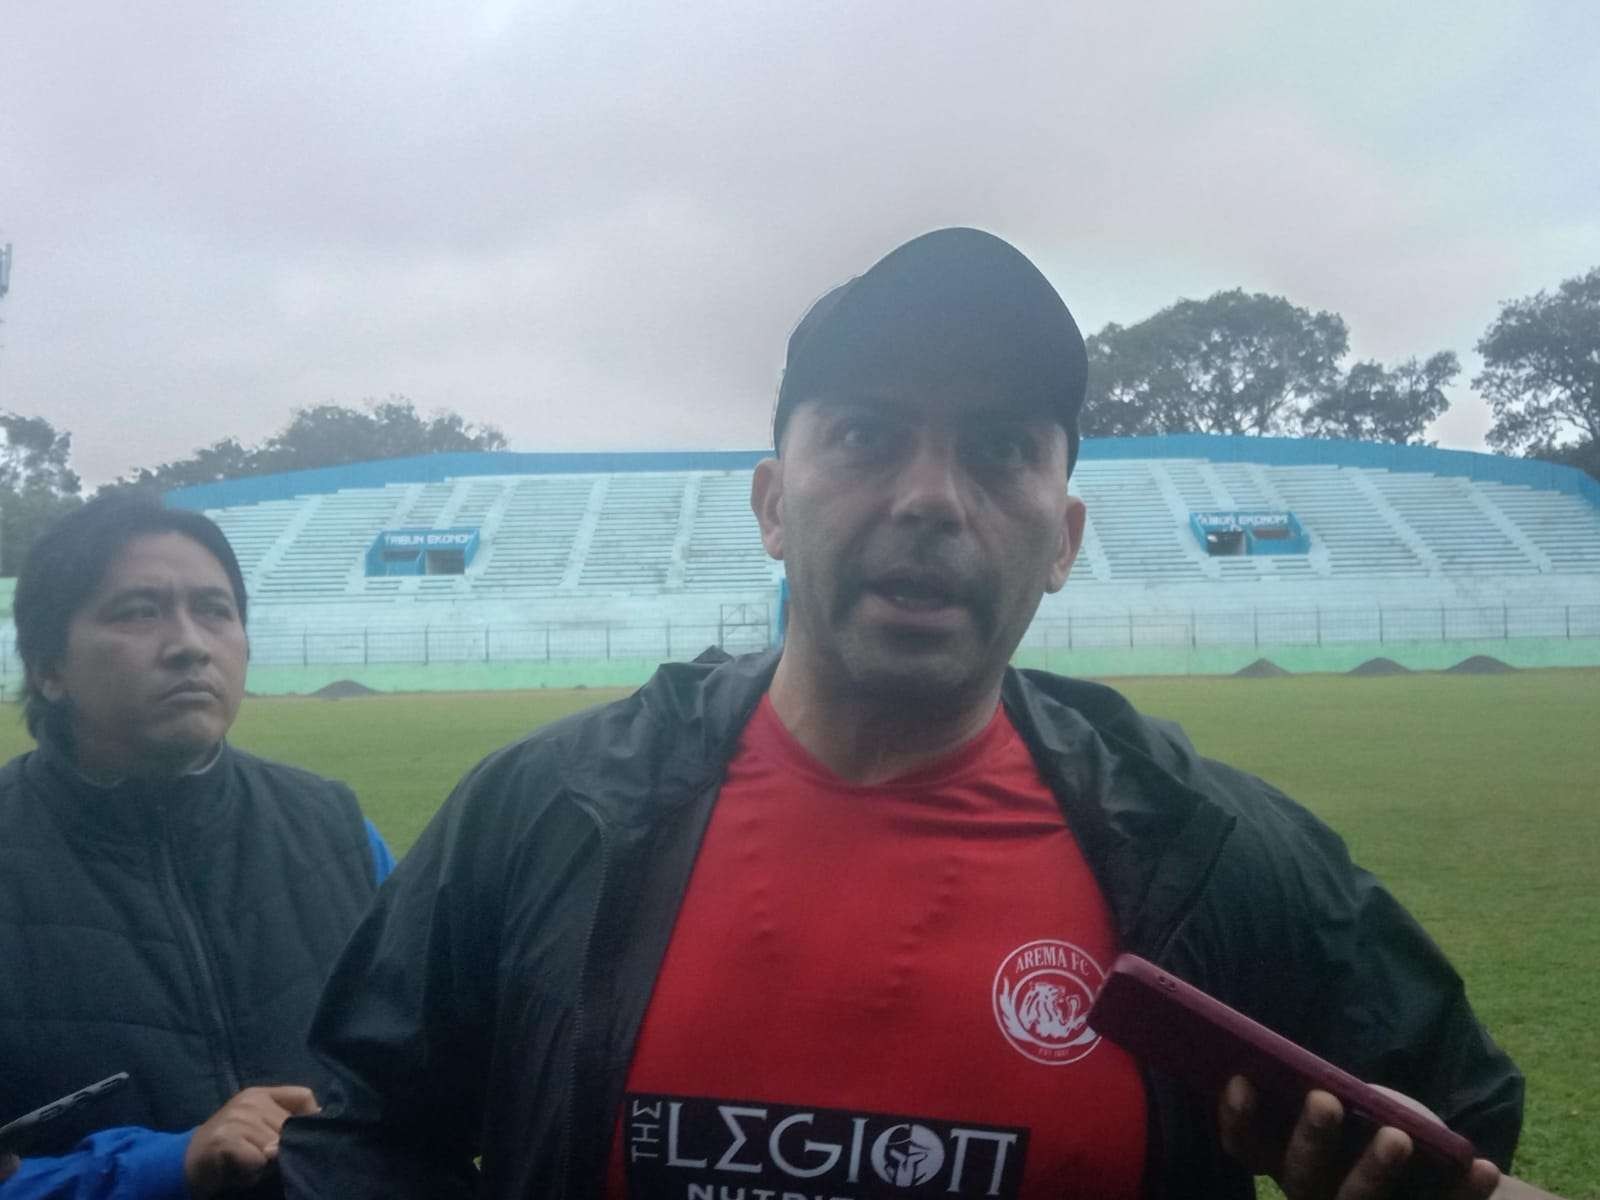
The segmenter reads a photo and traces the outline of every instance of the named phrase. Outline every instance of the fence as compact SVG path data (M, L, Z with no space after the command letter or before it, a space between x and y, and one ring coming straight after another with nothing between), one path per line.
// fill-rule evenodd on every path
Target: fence
M764 648L772 642L771 623L728 625L713 621L704 623L631 623L610 621L587 623L550 623L522 626L426 626L419 628L376 628L273 630L251 635L252 661L265 665L316 665L333 664L603 661L626 659L673 660L691 658L713 644L736 654Z
M1600 638L1600 605L1532 606L1474 606L1221 610L1172 613L1135 612L1083 614L1035 621L1022 639L1023 648L1039 649L1323 645L1357 642L1395 643L1537 638ZM688 659L715 644L734 654L766 648L775 638L769 611L761 606L738 606L738 611L722 619L699 622L607 622L512 625L258 629L251 634L252 663L269 666L595 661ZM0 679L20 676L21 668L9 639L0 653Z
M1504 604L1472 607L1434 606L1406 607L1220 610L1156 613L1087 614L1034 622L1023 639L1023 646L1038 649L1327 645L1346 643L1444 642L1544 638L1568 639L1600 637L1600 605L1518 606Z

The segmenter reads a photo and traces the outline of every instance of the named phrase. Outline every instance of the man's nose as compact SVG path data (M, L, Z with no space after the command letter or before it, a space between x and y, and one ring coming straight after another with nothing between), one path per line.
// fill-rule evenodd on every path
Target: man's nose
M964 511L961 465L956 448L951 439L931 434L914 435L894 480L893 516L897 519L918 520L943 525L955 525L961 521Z
M204 629L190 614L180 610L173 616L168 637L164 646L164 656L167 660L182 663L206 662L210 657L209 640Z

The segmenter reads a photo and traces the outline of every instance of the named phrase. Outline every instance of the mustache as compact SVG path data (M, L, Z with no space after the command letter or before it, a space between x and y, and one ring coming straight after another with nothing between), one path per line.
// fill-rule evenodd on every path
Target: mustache
M836 597L836 617L844 617L867 592L900 588L938 596L968 609L983 628L990 626L995 599L982 566L974 554L937 532L903 535L868 545L855 559L855 565L841 575Z

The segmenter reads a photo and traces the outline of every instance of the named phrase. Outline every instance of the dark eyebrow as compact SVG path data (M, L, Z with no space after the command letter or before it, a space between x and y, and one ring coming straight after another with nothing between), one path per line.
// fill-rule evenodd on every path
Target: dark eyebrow
M102 606L107 608L138 601L147 601L158 605L167 602L173 594L170 589L148 586L136 586L120 590L107 597ZM206 585L201 587L185 590L184 595L188 601L218 599L224 599L231 605L237 606L237 600L230 588L214 585Z
M163 601L170 594L167 590L154 587L130 587L115 592L106 598L105 605L111 606L135 600L146 600L157 603Z

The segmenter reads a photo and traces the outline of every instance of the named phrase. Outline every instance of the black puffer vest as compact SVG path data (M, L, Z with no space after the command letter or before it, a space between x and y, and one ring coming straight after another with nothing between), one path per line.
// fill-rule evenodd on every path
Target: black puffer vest
M161 784L130 781L106 789L85 783L49 744L0 768L0 1122L115 1072L128 1071L131 1083L96 1105L54 1121L29 1152L62 1153L90 1131L122 1124L179 1132L199 1124L243 1086L300 1082L321 1092L325 1074L305 1048L305 1036L324 978L375 891L369 841L354 797L345 786L225 747L210 770Z

